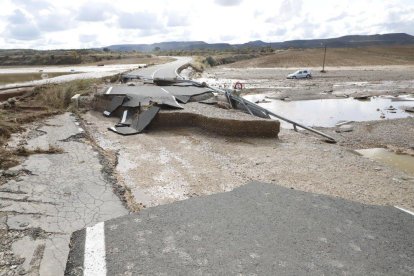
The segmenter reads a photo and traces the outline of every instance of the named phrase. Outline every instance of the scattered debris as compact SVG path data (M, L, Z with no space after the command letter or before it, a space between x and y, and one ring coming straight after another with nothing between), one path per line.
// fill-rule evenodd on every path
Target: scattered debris
M200 83L190 81L169 79L153 79L153 85L139 86L112 86L107 88L104 95L110 101L107 105L103 113L105 116L120 115L121 119L117 125L108 129L122 135L131 135L141 133L151 122L162 108L172 109L184 109L181 105L192 101L201 101L208 100L213 97L213 90Z
M414 113L414 107L404 106L400 108L406 112Z

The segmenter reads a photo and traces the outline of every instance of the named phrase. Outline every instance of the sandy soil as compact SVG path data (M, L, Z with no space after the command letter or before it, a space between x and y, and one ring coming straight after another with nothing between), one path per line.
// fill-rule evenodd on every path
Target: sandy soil
M379 65L414 65L414 46L392 46L390 47L368 47L346 48L327 48L325 65L330 66L356 66ZM230 67L237 68L256 67L260 68L273 67L290 67L294 66L303 67L309 67L322 66L324 51L323 47L313 49L296 49L278 50L272 54L253 59L240 61L228 66Z
M88 132L92 134L101 148L118 152L118 162L117 171L127 186L135 196L135 200L142 202L147 206L163 204L192 197L227 191L253 180L275 183L296 189L341 197L365 203L402 206L409 209L414 209L414 177L408 175L362 157L342 146L325 143L318 138L289 130L282 130L279 139L245 138L229 138L212 135L196 129L181 129L165 131L153 131L135 136L126 137L107 131L107 127L112 125L117 120L105 118L100 113L92 112L84 115Z

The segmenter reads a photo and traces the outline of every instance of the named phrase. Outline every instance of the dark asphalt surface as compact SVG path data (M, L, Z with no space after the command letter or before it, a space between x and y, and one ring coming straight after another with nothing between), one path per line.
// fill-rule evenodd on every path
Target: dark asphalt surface
M285 188L273 184L251 183L230 192L196 198L161 206L145 209L139 213L110 220L105 223L106 263L107 275L232 275L236 274L253 275L414 275L414 217L393 207L370 206L337 198L308 193ZM67 275L76 275L83 263L83 251L75 246L71 252ZM73 244L82 245L85 237L83 230L74 233L72 239Z
M159 78L181 78L177 73L177 69L183 65L190 62L192 58L184 57L175 57L177 60L173 62L158 65L140 69L129 72L129 74L134 75L138 75L148 79Z

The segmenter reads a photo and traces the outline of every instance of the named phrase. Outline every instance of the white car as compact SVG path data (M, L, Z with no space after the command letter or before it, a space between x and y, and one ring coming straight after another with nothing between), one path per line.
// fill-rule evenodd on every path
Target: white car
M310 70L304 69L303 70L299 70L293 73L288 75L287 78L289 79L293 79L312 78L312 75Z

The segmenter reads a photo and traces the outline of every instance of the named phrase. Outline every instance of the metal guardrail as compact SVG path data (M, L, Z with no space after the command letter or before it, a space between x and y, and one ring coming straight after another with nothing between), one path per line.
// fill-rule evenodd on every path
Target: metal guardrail
M233 106L230 100L234 101L241 104L251 114L260 117L260 113L264 114L265 116L269 117L269 115L277 118L289 123L293 125L295 131L297 131L297 127L299 127L324 137L328 139L328 142L336 143L336 140L332 137L324 133L294 121L275 113L268 110L260 106L241 97L235 95L230 92L215 88L209 87L215 91L221 93L225 93L226 97L230 102L231 105ZM259 111L259 115L255 114Z

